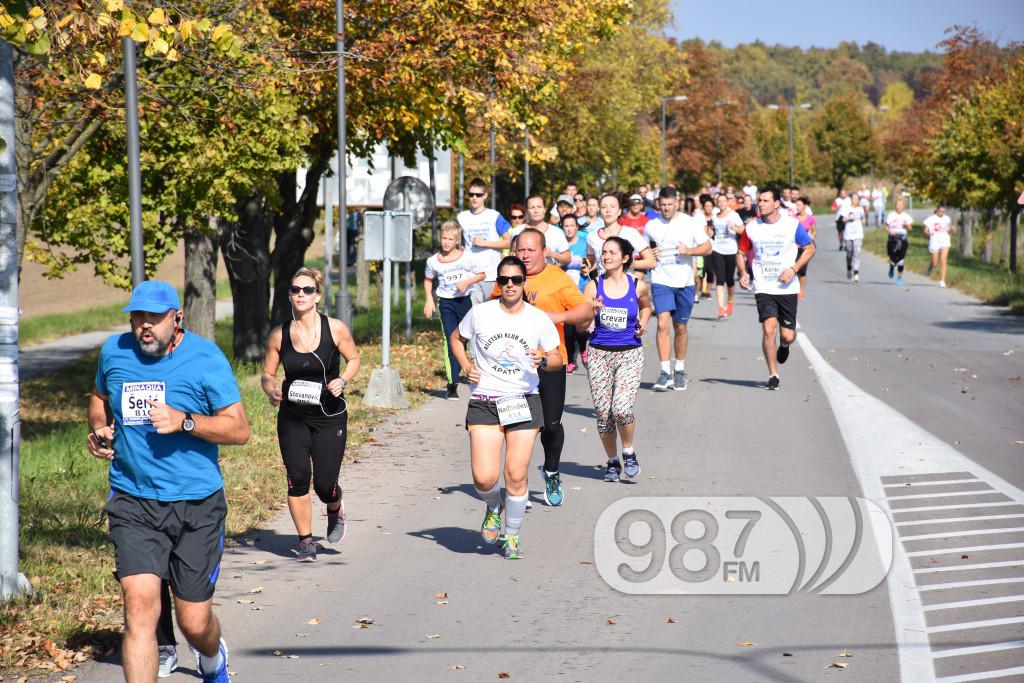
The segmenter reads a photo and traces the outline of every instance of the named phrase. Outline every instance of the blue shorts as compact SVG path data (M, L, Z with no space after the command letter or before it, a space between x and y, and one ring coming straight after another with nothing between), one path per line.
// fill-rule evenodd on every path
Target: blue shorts
M654 283L651 285L652 291L652 297L656 315L666 312L671 312L673 321L678 324L687 324L690 318L694 302L695 286L676 288Z

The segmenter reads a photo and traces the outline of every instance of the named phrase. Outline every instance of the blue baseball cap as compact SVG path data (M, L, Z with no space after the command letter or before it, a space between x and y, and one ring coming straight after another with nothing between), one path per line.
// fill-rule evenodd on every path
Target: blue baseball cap
M123 312L141 311L155 313L164 313L170 310L180 310L181 306L176 289L167 282L159 280L148 280L139 284L133 291L128 305L124 308Z

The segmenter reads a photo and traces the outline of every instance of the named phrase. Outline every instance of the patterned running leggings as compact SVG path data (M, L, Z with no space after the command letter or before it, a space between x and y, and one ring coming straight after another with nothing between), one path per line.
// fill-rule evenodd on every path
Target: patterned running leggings
M589 379L597 420L598 433L610 433L615 431L617 425L628 425L634 422L633 406L635 402L640 383L644 360L643 347L638 347L624 351L607 351L591 347L589 351L588 368Z

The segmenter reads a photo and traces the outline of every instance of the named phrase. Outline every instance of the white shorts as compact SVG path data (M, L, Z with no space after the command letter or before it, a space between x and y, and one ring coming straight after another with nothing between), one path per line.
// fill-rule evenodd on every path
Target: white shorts
M949 233L943 233L936 233L929 236L929 242L928 249L930 253L938 253L943 249L947 249L951 246L951 241Z

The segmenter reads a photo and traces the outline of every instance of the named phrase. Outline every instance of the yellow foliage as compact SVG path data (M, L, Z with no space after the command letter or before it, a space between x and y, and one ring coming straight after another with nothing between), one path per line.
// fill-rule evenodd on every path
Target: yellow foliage
M124 4L123 0L106 0L106 8L107 12L111 13L115 12L120 11L124 8Z
M152 44L153 49L158 52L165 55L169 52L170 46L163 38L157 37L153 39Z
M226 23L221 23L214 30L211 36L211 40L214 42L218 41L221 37L230 31L231 29L230 25Z
M134 27L131 34L132 40L138 43L142 43L149 40L149 32L148 25L144 22L137 22Z
M90 72L88 76L84 79L84 84L86 88L93 89L98 89L102 86L102 81L101 76L95 73Z
M163 9L158 7L157 6L150 14L147 20L150 25L162 25L168 22Z
M30 9L27 16L31 19L34 19L43 16L44 13L41 7L35 6Z
M13 17L9 14L4 9L0 8L0 29L4 29L6 28L14 23Z
M172 48L166 53L166 59L171 62L176 62L180 60L180 56L176 49Z
M182 39L186 41L190 39L192 35L195 24L195 22L191 20L182 19L179 24L178 30Z
M136 23L133 17L129 16L124 16L119 25L118 35L123 38L133 34Z
M99 67L102 68L106 66L107 62L107 58L102 52L94 51L91 57L91 61Z

